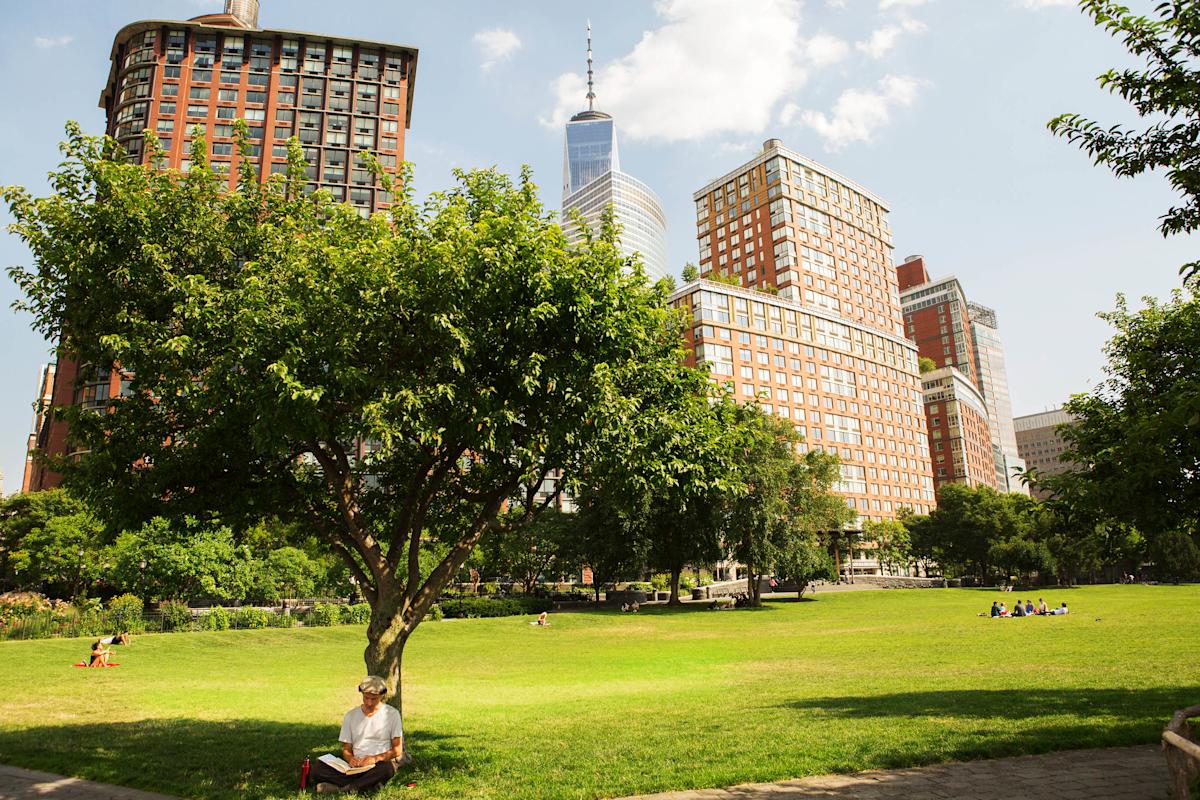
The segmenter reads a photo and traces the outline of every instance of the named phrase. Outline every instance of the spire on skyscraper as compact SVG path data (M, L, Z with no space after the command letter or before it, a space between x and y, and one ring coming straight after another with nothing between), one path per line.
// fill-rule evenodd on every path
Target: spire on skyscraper
M587 22L587 57L588 91L586 96L588 103L588 111L593 111L595 96L593 82L593 59L591 39L591 28L590 19Z

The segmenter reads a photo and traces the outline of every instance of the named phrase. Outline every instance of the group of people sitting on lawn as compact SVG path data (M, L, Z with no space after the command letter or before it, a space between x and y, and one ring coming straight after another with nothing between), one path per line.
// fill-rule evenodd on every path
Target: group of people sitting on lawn
M994 601L990 611L990 617L1023 617L1045 615L1064 615L1069 613L1067 605L1064 601L1059 608L1050 609L1042 598L1039 598L1036 606L1031 599L1023 603L1018 599L1010 612L1005 603Z

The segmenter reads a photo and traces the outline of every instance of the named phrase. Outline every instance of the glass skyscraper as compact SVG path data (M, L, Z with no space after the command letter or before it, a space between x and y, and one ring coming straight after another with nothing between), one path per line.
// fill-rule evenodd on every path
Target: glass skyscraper
M575 114L567 124L564 147L563 200L610 170L620 170L615 124L611 116L603 112L591 110Z
M568 216L572 208L580 213L583 223L594 232L599 228L601 216L608 205L613 207L615 220L620 227L620 250L626 255L639 254L651 280L669 276L666 249L666 218L661 201L648 185L620 170L615 121L610 115L594 108L595 95L593 90L590 24L588 30L588 109L574 115L566 125L564 147L562 223L569 240L574 243L582 239L582 232Z

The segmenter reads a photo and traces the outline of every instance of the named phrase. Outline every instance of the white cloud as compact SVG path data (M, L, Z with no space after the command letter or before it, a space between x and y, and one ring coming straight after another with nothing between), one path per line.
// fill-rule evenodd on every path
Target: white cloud
M38 48L47 49L64 46L72 42L75 37L68 35L53 37L35 37L34 43Z
M1022 7L1032 9L1037 9L1054 6L1078 6L1078 0L1017 0L1016 4Z
M848 44L840 38L827 34L819 34L808 39L803 48L805 57L813 66L820 67L830 66L844 60L849 53L850 49Z
M800 36L800 0L766 0L734 5L727 0L659 0L654 7L661 21L660 26L644 33L640 41L627 53L606 64L600 63L596 76L597 107L616 116L621 131L631 138L666 141L695 140L723 134L759 134L769 125L779 104L806 80L805 57L830 57L829 41L823 40L810 55ZM584 75L565 72L554 81L555 109L542 123L557 128L583 106L586 92ZM603 31L595 31L596 41L603 43Z
M506 60L523 45L520 38L511 30L497 28L478 32L473 36L473 41L480 51L482 59L480 67L484 72L488 71L500 61Z
M803 125L812 129L823 139L827 150L837 151L854 142L869 142L877 129L889 122L893 108L908 106L915 100L921 82L911 77L887 75L883 78L875 89L849 89L843 92L835 103L831 116L813 110L803 111L791 104L784 108L780 121L786 125L795 119L798 113Z
M924 5L930 0L880 0L879 9L882 11L894 8L909 8Z
M881 58L893 49L900 37L906 33L919 33L926 30L926 26L918 20L906 19L898 24L885 26L872 32L868 40L857 42L855 46L858 50L876 59Z

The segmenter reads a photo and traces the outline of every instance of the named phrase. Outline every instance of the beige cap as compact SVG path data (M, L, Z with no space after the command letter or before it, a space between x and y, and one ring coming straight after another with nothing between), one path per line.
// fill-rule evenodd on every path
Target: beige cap
M387 694L387 689L386 682L381 677L370 675L362 680L358 686L358 692L382 695Z

